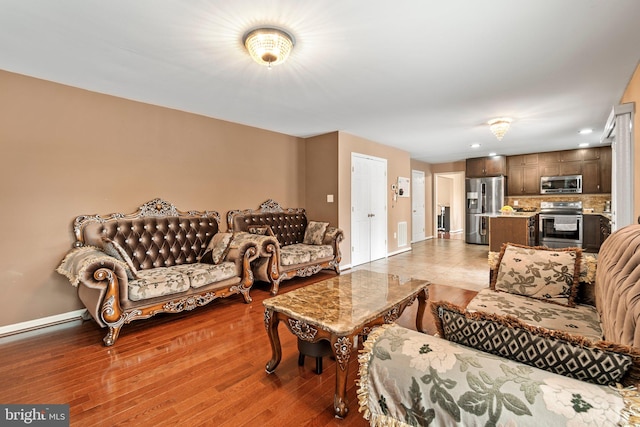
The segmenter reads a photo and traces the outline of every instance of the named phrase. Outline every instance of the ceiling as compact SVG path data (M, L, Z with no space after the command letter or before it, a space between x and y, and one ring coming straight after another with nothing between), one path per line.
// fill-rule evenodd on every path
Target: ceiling
M597 146L611 107L619 102L640 58L640 0L439 0L340 0L188 0L2 0L0 7L0 69L152 104L159 105L301 137L341 131L410 152L412 158L433 164L487 155L490 151L505 155L575 148L583 141ZM288 61L270 70L253 62L242 45L242 37L248 29L264 24L281 27L294 35L297 42ZM490 132L486 121L499 116L513 117L512 127L500 143ZM577 134L581 128L594 128L591 135ZM478 149L469 148L472 143L482 144Z

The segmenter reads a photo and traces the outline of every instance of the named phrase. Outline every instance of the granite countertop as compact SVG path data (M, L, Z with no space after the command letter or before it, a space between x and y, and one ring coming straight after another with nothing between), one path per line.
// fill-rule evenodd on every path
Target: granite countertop
M492 218L529 218L534 216L538 214L538 212L515 212L514 210L514 212L506 214L500 213L491 213L477 214L480 216Z
M583 210L583 215L597 215L602 216L610 220L611 220L611 213L609 212L601 212L596 211L592 212L584 212Z

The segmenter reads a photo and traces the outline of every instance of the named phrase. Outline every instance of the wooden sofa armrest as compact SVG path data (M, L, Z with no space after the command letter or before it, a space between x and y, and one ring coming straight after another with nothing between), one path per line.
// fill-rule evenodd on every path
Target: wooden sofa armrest
M107 323L118 319L122 313L120 302L122 298L127 298L128 281L126 271L127 267L125 263L106 254L97 248L89 246L72 249L65 257L56 271L67 277L72 285L78 288L78 295L91 315L100 326L104 327Z
M340 248L340 244L344 238L344 233L342 229L336 227L328 226L323 239L323 244L333 246L334 256L334 262L338 267L342 258Z
M257 241L250 239L234 239L230 244L230 248L224 260L234 262L236 265L237 271L240 271L242 287L250 288L254 282L254 278L250 263L259 257L260 253L259 245ZM249 303L250 299L247 292L245 299L249 298Z

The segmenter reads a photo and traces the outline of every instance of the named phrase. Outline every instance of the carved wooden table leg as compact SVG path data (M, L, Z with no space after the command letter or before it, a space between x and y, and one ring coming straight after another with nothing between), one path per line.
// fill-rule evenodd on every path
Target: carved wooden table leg
M332 348L336 361L336 385L334 397L334 410L337 417L342 418L346 417L348 410L348 402L346 396L346 387L348 370L348 366L353 346L353 336L346 336L340 337L332 336L331 340Z
M279 321L278 314L271 310L267 309L265 310L264 319L265 325L271 346L272 350L272 358L266 365L266 373L272 373L281 361L282 353L278 330Z
M416 317L416 329L421 332L426 333L422 326L422 322L427 304L428 296L429 298L428 288L424 288L424 290L418 294L418 307Z

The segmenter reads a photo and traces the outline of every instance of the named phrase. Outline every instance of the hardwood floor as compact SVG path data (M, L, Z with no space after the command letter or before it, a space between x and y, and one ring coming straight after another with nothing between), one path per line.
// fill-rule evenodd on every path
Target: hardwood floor
M266 374L265 365L272 354L264 327L262 301L270 296L267 284L257 283L252 290L253 303L245 305L240 296L220 300L188 313L158 316L124 326L120 337L113 347L104 347L101 340L106 332L91 321L37 334L0 341L0 402L26 404L69 403L72 426L155 426L159 425L276 426L368 426L359 411L356 394L357 358L353 356L349 366L348 384L349 414L344 420L334 418L332 405L335 382L335 361L324 358L324 372L320 375L314 374L315 360L307 358L303 367L298 367L296 339L284 326L279 327L283 353L282 362L273 374ZM415 244L413 251L357 267L402 274L420 274L435 283L430 290L430 301L445 300L464 305L473 297L475 291L466 289L460 278L470 281L477 276L483 284L472 283L471 290L488 284L487 247L476 247L457 240L434 239ZM334 273L323 272L310 278L294 279L283 283L280 292L286 292L328 277ZM417 304L412 304L398 321L402 326L413 327ZM430 334L434 332L429 309L422 322Z

